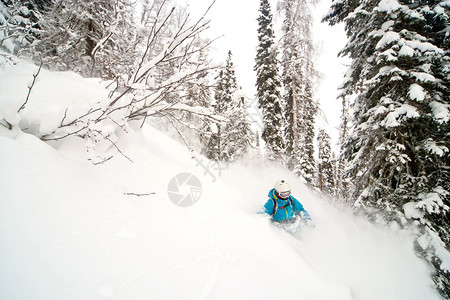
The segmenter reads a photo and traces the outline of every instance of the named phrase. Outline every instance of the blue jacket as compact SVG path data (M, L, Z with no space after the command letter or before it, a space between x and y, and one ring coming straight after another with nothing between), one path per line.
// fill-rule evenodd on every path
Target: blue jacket
M295 198L291 196L285 200L277 197L275 189L269 190L269 197L270 197L264 206L266 213L272 216L273 221L277 221L278 222L293 219L295 215L300 215L306 220L311 220L311 219L308 213L304 208L302 204ZM277 204L277 209L275 214L273 214L274 210L274 199ZM292 206L290 203L289 198L293 201L292 202Z

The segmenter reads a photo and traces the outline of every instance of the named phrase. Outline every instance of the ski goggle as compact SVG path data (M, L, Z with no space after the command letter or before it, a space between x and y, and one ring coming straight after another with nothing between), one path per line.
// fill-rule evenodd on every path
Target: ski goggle
M290 191L287 191L283 192L279 192L278 195L282 198L286 198L290 196L291 192Z

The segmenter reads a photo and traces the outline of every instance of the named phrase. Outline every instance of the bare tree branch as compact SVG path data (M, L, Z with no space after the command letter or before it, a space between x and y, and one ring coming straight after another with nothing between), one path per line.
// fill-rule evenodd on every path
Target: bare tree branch
M118 152L132 163L134 163L130 158L123 153L120 149L110 138L106 137L104 138L109 141L117 150Z
M134 193L128 192L130 193L124 193L124 195L131 196L137 196L139 197L144 196L148 196L156 194L155 192L147 193L142 193L144 194L138 193Z
M101 122L114 123L115 128L123 127L122 121L118 123L113 119L132 120L142 120L143 124L149 116L160 114L169 120L175 128L174 120L182 125L182 120L177 120L177 112L187 112L215 122L223 122L211 112L187 105L182 102L187 98L186 88L190 85L195 85L199 75L206 73L215 68L207 59L199 62L198 58L206 48L210 46L214 40L200 41L199 34L209 27L210 22L204 19L215 1L209 6L204 15L193 24L189 26L189 15L181 19L177 29L171 31L175 8L171 8L163 17L163 11L166 1L164 0L158 4L153 3L153 11L156 15L152 23L142 55L138 62L137 68L124 88L117 85L110 95L108 103L98 103L81 116L68 120L68 109L66 109L58 128L53 132L42 137L41 140L59 140L72 135L85 136L92 129L90 125L98 124L102 128ZM98 132L116 148L119 153L132 162L106 134L101 134L101 128ZM149 77L154 75L155 84L149 84ZM165 37L171 32L170 38ZM64 129L61 135L59 129Z
M189 145L184 137L175 125L172 120L172 119L163 114L160 114L164 117L170 122L173 127L177 132L179 136L182 140L183 142L190 152L194 151L193 150L190 145Z
M97 165L102 164L108 161L114 157L112 156L111 156L107 158L102 160L102 161L97 162L93 162L92 159L89 159L93 165Z
M12 128L12 124L11 124L7 121L4 119L3 118L0 122L0 124L9 130L13 129Z
M100 40L97 44L93 50L91 54L92 60L92 64L90 72L91 76L93 75L94 70L96 63L96 59L95 57L98 50L101 49L102 46L106 44L109 39L113 36L113 32L109 32L109 34L105 37Z
M29 88L28 93L25 101L22 105L17 112L19 113L22 109L24 109L29 100L30 95L33 88L36 82L36 80L42 68L43 64L42 58L40 64L40 65L38 70L36 74L33 74L33 80L31 85L27 87Z
M52 137L50 136L56 133L56 131L50 134L42 136L41 139L41 140L46 141L56 141L61 140L67 137L74 135L76 135L88 128L88 126L84 126L74 131L66 134L62 136L56 137Z

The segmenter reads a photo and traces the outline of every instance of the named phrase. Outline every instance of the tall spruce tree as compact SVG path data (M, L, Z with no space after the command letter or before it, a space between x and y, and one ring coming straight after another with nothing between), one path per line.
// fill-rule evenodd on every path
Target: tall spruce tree
M316 177L316 164L314 156L315 123L315 119L318 109L317 104L313 100L313 88L310 84L306 84L304 92L300 97L300 101L304 103L303 114L303 119L299 129L303 134L303 141L301 145L301 156L299 164L294 168L294 172L298 175L303 177L308 183L313 184Z
M341 115L341 121L339 127L339 154L336 163L336 186L335 194L340 201L346 202L351 199L346 199L348 192L350 182L347 181L345 174L347 162L343 154L345 150L346 141L348 140L349 136L349 129L351 116L350 115L349 99L344 95L340 95L341 102L342 106Z
M313 43L311 30L313 21L310 8L315 2L308 0L285 0L278 3L278 9L284 16L282 28L283 36L281 40L282 58L281 63L284 93L283 98L283 105L285 109L286 127L285 131L286 153L288 167L311 183L314 179L315 171L314 144L315 120L317 106L314 100L313 87L318 74L314 66L315 47Z
M354 186L353 199L357 207L375 209L377 217L383 216L386 221L416 228L418 235L416 249L436 267L434 279L437 288L446 299L450 298L450 272L443 262L445 256L449 256L450 242L450 147L449 79L450 67L448 26L449 14L448 4L444 1L408 2L386 1L354 1L344 0L335 2L326 20L331 24L345 21L349 41L341 53L349 56L354 61L344 84L343 95L357 95L352 107L354 112L354 122L351 135L346 142L344 155L348 162L347 173Z
M284 119L280 93L281 82L279 76L279 62L277 58L277 51L274 40L275 38L272 21L272 14L268 0L260 0L260 4L258 22L258 42L255 69L257 77L256 87L257 87L258 106L262 111L264 128L262 132L262 139L265 141L268 152L268 158L272 160L279 160L283 159L285 147L283 133Z

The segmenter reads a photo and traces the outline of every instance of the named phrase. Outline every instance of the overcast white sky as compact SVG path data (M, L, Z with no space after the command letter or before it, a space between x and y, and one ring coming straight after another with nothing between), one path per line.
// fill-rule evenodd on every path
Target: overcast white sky
M236 67L236 74L238 82L245 90L248 98L254 98L256 77L253 68L255 62L257 39L257 21L259 5L259 0L217 0L208 15L211 20L210 37L223 36L214 43L214 58L221 61L225 61L228 50L232 51L234 63ZM331 27L319 21L328 10L332 0L321 0L314 12L315 21L314 38L317 44L321 46L322 55L317 59L318 67L324 76L316 93L317 98L329 123L324 125L335 143L338 137L336 128L339 124L340 110L340 102L336 100L338 93L337 88L342 81L345 70L343 59L337 59L337 53L345 46L345 36L343 26ZM186 3L194 17L203 13L211 4L213 0L178 0L179 3ZM276 0L271 0L271 7L275 20L280 18L276 12ZM323 120L317 120L322 124Z

